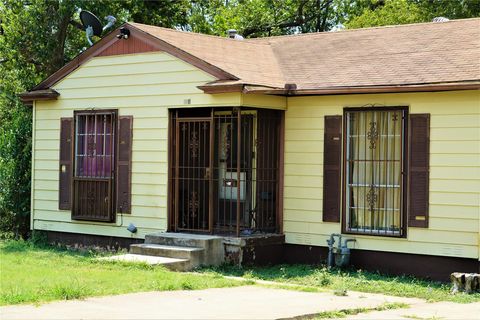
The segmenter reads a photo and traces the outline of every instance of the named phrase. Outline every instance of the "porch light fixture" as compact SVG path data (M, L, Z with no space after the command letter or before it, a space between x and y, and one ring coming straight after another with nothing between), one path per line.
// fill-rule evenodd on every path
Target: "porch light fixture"
M137 227L132 223L131 222L127 228L128 231L132 233L136 233L137 231Z
M129 38L130 34L130 30L124 27L123 27L119 30L120 32L121 33L116 36L118 39L125 39L125 40Z

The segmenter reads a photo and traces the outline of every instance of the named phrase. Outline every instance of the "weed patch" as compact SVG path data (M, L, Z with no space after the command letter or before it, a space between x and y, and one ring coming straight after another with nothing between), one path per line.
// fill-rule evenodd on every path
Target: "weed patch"
M442 317L438 317L434 316L430 317L422 317L415 315L402 315L402 317L410 319L425 320L439 320L444 318Z
M399 277L383 275L379 273L367 272L360 270L350 270L328 269L323 266L301 265L279 265L268 267L255 267L242 269L242 268L230 266L225 266L200 270L200 272L215 272L222 275L235 276L243 277L249 279L263 280L279 282L291 284L295 284L301 287L314 287L332 290L338 295L343 295L348 293L348 291L355 291L373 293L378 293L397 296L421 298L431 302L438 301L449 301L461 303L467 303L480 301L480 293L468 295L463 293L452 295L450 291L450 285L442 283L418 279L412 277L404 276Z
M337 310L331 311L327 311L316 314L308 319L325 319L340 318L344 318L351 315L354 315L376 311L382 311L394 309L407 308L410 306L404 303L386 303L374 308L357 308Z

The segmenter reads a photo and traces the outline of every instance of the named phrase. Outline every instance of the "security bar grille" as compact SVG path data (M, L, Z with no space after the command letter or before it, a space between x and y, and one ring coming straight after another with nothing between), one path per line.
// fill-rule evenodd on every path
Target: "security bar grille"
M400 236L403 232L403 210L404 164L405 125L406 111L402 109L381 110L366 110L346 111L346 159L345 163L346 169L346 199L347 231L351 232L360 233Z
M174 195L170 205L172 223L171 228L176 231L207 232L222 234L248 235L257 232L274 232L278 230L279 182L280 125L281 113L277 111L229 108L213 109L207 114L205 109L180 110L172 111L171 116L173 130L171 145L172 153L170 175L171 190Z
M75 112L75 119L74 170L73 185L73 203L72 218L82 220L113 221L113 194L115 158L115 133L116 113L112 111L90 111L86 112Z

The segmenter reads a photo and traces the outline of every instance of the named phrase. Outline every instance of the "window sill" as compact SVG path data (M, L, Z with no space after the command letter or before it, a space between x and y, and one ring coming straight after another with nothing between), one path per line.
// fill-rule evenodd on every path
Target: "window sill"
M358 231L355 229L352 229L348 230L343 230L343 232L341 233L348 234L364 237L367 237L382 238L382 237L398 239L406 239L406 234L402 234L399 232L388 231L386 232L372 232Z

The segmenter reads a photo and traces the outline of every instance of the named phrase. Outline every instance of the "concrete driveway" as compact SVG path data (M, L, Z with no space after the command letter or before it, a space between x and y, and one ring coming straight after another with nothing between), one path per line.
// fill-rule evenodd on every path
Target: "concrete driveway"
M32 305L8 306L0 308L1 319L153 319L272 319L293 318L306 315L312 315L325 311L358 308L373 308L388 302L403 302L411 305L412 309L390 310L386 312L401 312L391 314L393 318L397 319L404 315L411 315L424 316L429 314L450 319L452 314L458 315L463 319L468 319L480 315L480 304L460 305L454 304L442 309L436 309L435 304L427 304L423 300L353 292L349 292L347 296L337 296L330 293L313 293L288 290L267 288L258 286L245 286L243 287L211 289L192 291L146 292L94 298L82 300L54 302L36 306ZM363 319L367 317L378 316L374 319L386 319L387 314L382 317L380 311L358 315L355 319ZM423 311L419 312L414 311L416 306L421 306ZM470 311L466 313L461 311L466 305ZM434 313L425 309L425 305L432 309Z

